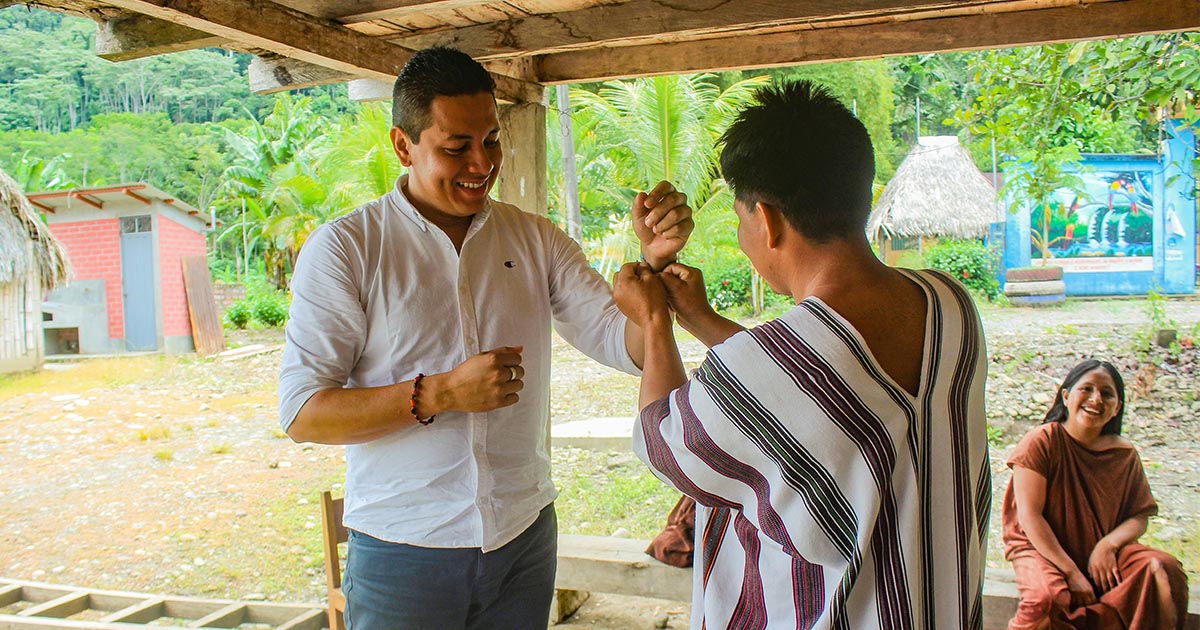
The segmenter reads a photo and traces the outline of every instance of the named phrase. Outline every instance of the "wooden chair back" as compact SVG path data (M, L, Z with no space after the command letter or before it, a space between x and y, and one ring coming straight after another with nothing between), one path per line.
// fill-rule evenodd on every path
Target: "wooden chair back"
M341 559L338 544L348 541L348 531L342 523L344 507L343 498L334 499L329 491L322 491L321 496L321 504L325 570L327 586L329 629L334 630L345 630L344 616L345 598L342 589Z

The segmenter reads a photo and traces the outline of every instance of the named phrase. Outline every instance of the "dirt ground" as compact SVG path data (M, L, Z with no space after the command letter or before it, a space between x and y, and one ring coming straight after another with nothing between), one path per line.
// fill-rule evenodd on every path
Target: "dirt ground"
M275 409L278 350L230 360L150 356L51 364L40 375L0 378L0 476L7 484L0 505L0 577L98 588L252 600L319 602L325 598L316 491L339 486L344 470L343 449L295 444L279 431ZM1131 388L1125 433L1139 446L1161 510L1145 540L1180 555L1194 582L1200 575L1200 441L1200 391L1195 370L1200 361L1194 347L1169 360L1139 357L1130 350L1131 339L1147 320L1144 300L1073 301L1063 308L1039 310L984 307L990 357L988 410L995 437L993 460L995 500L990 565L1005 566L998 552L998 503L1007 479L1003 456L1038 419L1059 378L1082 356L1100 355L1115 358ZM560 342L556 350L552 409L555 422L634 413L637 380L597 365ZM616 630L687 626L687 604L595 594L579 614L564 625ZM1200 318L1200 301L1169 300L1167 315L1179 322L1181 334L1193 334ZM231 334L231 345L278 344L278 331ZM701 360L704 350L693 342L683 346L689 363Z

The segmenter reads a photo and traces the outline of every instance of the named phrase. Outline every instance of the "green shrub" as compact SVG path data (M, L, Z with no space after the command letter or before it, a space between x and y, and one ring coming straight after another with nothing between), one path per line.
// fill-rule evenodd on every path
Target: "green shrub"
M266 327L278 327L286 321L288 313L288 306L286 298L277 293L263 293L254 298L252 309L254 319Z
M238 329L244 329L249 322L252 316L252 307L248 300L243 299L235 302L229 306L225 312L224 317L226 323Z
M710 269L702 267L707 292L710 303L719 311L749 305L751 297L751 270L748 263L728 265Z
M979 242L968 240L943 240L926 253L925 261L930 267L945 271L963 283L967 288L980 294L990 301L999 294L999 283L996 277L996 267L997 255Z

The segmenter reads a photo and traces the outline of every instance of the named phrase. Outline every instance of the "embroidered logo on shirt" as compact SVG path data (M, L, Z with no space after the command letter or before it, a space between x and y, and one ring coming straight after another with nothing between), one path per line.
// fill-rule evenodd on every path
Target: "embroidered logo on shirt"
M506 268L510 268L511 269L516 267L516 265L515 261L509 260L503 263Z

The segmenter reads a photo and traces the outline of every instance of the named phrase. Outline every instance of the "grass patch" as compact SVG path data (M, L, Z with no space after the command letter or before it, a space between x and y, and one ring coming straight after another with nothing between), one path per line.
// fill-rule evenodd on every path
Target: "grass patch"
M610 535L619 528L625 528L633 538L650 539L664 527L668 514L680 495L678 491L660 481L639 461L628 454L606 454L576 449L555 449L555 458L571 458L575 460L561 477L556 474L555 482L559 489L559 496L556 502L560 534Z
M278 405L278 399L273 390L263 390L255 393L230 395L212 399L208 401L209 406L212 411L217 411L237 414L239 412L244 413L247 408L253 409L260 405L270 408Z
M263 593L273 600L287 594L287 599L298 601L317 601L325 597L319 491L344 482L345 467L338 468L302 482L287 482L275 494L240 506L248 514L225 522L232 526L221 530L197 529L205 525L191 525L186 531L196 535L189 542L177 537L175 555L184 558L205 557L208 562L192 571L174 575L171 591L225 598L239 598L250 592ZM225 537L256 541L251 545L242 545L238 554L221 553L210 557L205 547L210 541Z
M139 441L149 441L165 439L171 437L171 429L162 425L156 425L149 427L145 427L137 430L135 438Z
M232 452L232 446L228 444L220 444L213 446L210 450L211 454L219 455L228 454Z
M1149 522L1147 532L1139 539L1140 543L1171 554L1179 560L1187 572L1191 573L1200 561L1200 524L1190 519L1175 519L1170 523L1159 517L1152 517Z
M159 449L154 452L155 458L161 461L170 461L174 459L174 451L170 449Z
M0 376L0 398L33 393L77 393L99 387L114 387L151 380L165 375L175 368L182 360L176 356L168 355L146 355L142 356L84 360L72 365L69 369L42 370L34 373L25 373Z

